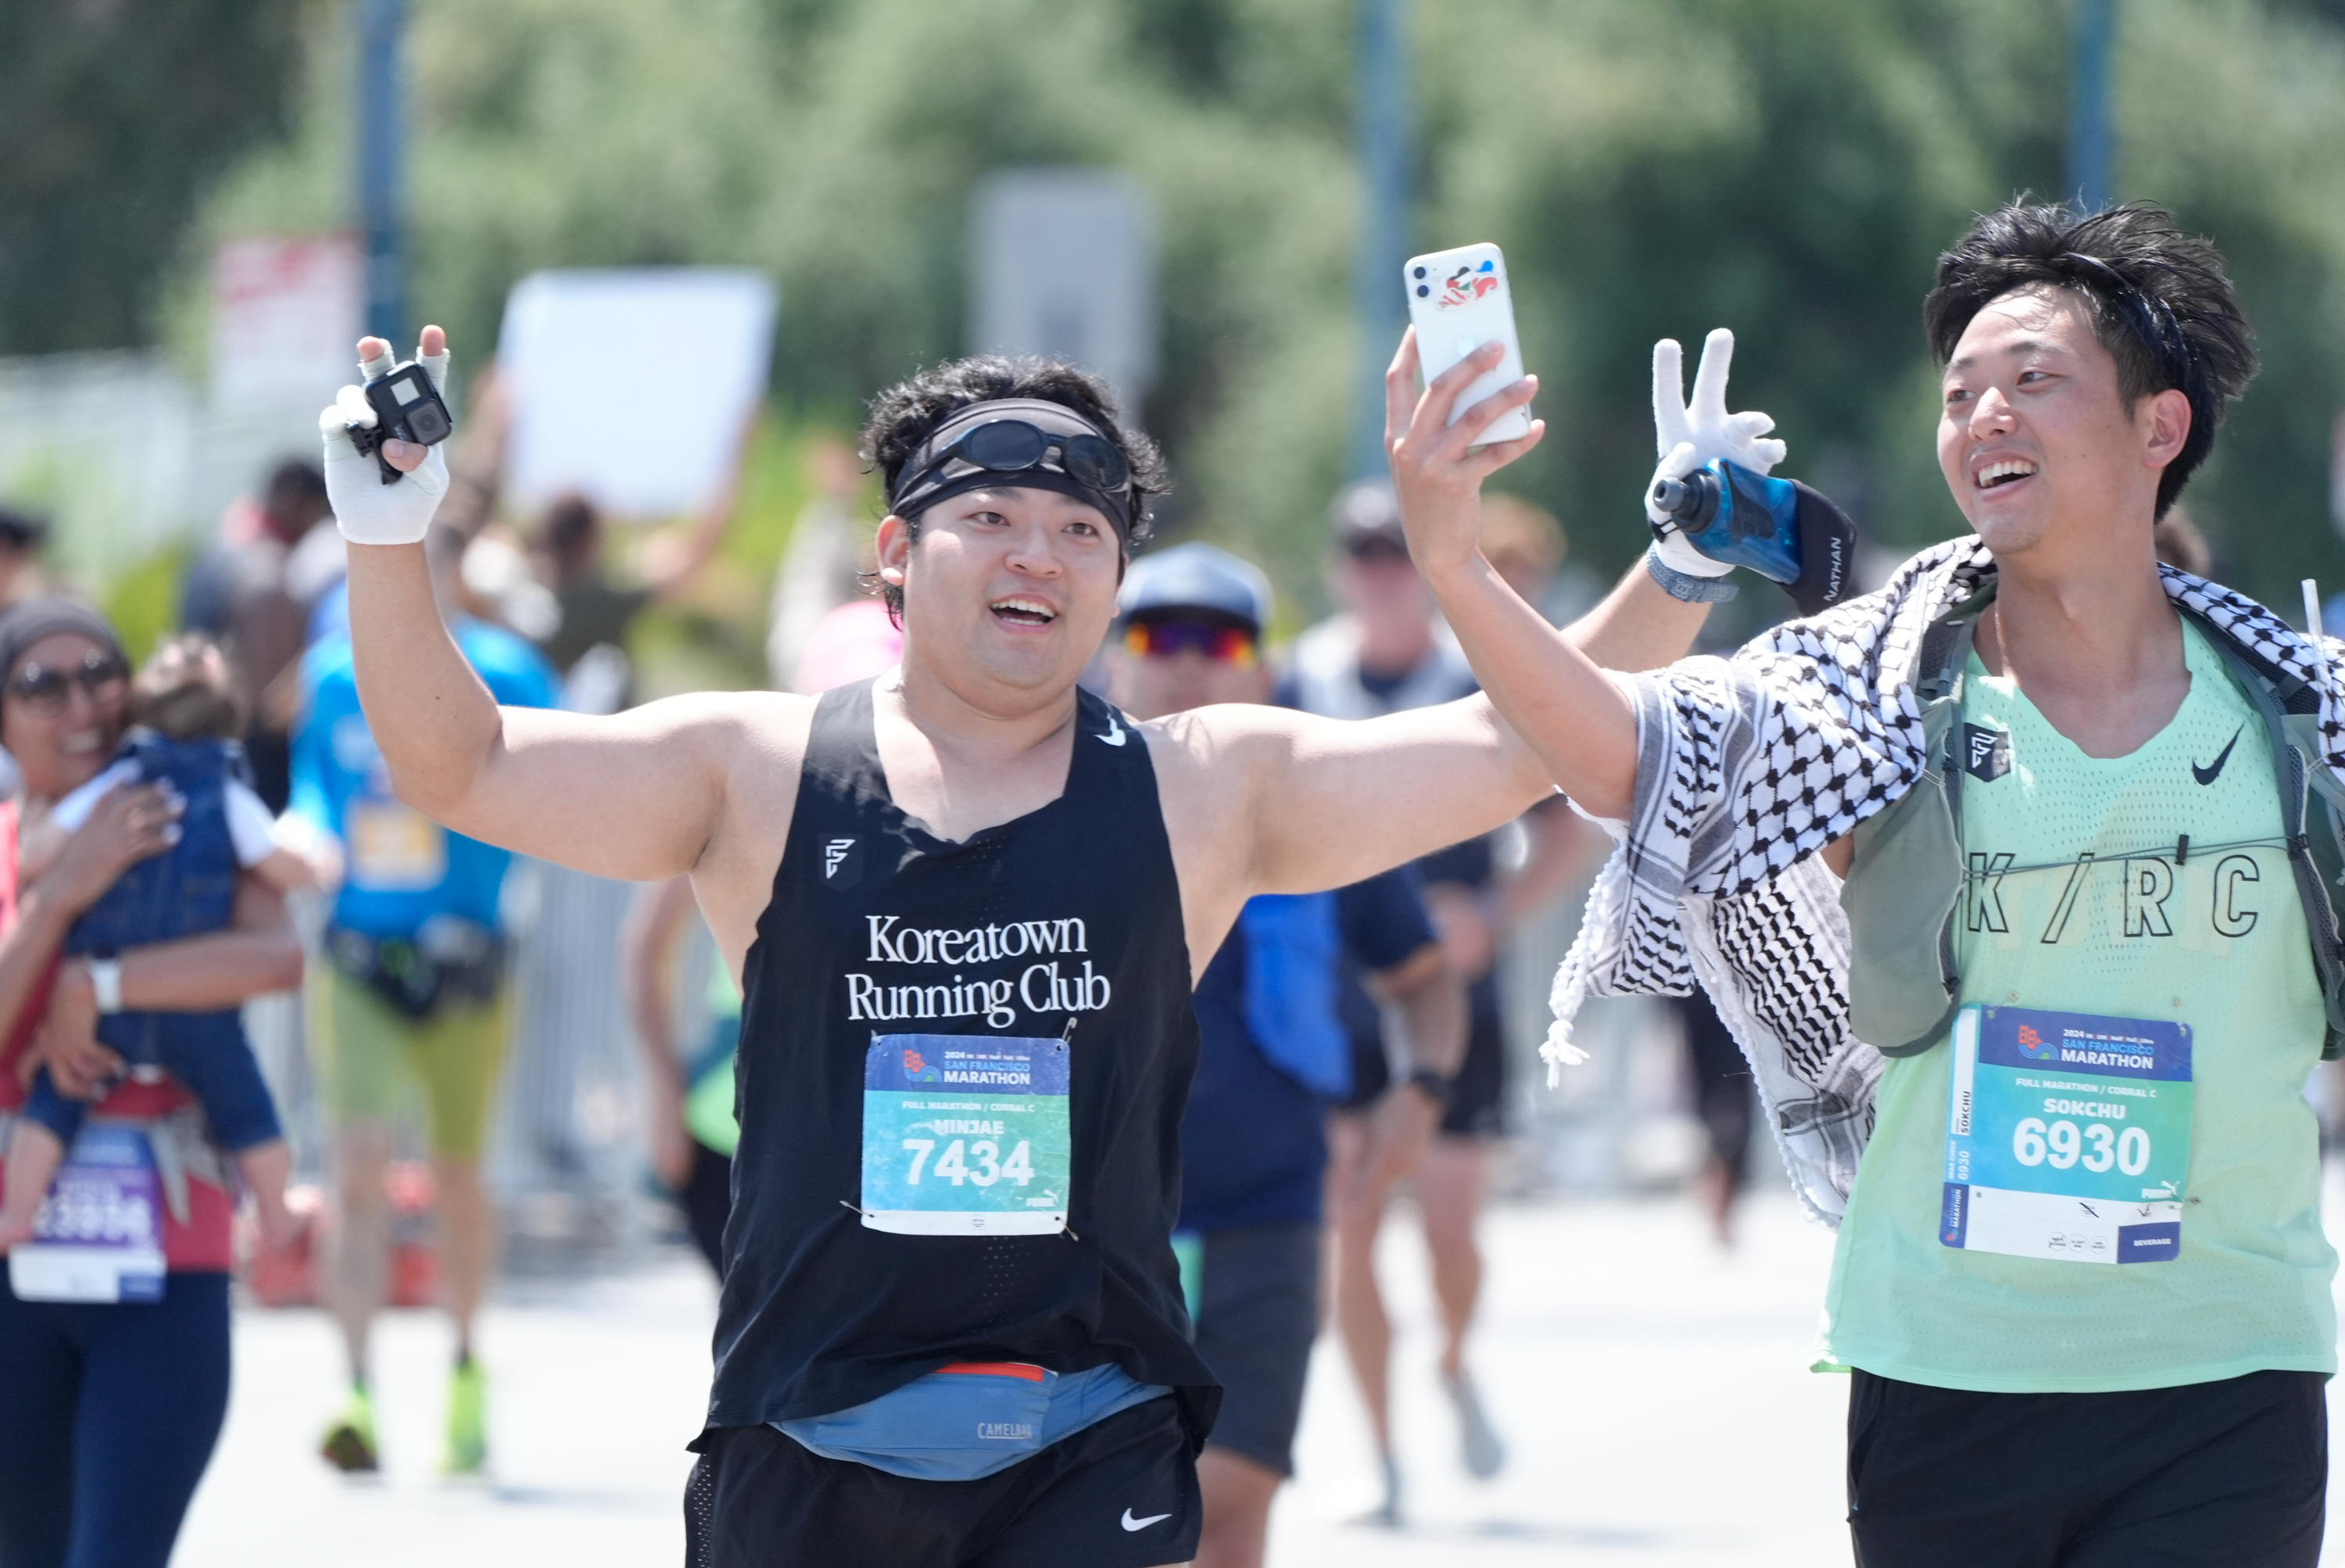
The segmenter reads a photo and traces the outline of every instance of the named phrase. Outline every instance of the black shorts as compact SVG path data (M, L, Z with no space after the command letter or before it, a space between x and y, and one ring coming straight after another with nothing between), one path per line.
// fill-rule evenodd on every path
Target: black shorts
M1293 1474L1293 1443L1300 1415L1312 1345L1317 1329L1323 1230L1317 1225L1286 1221L1203 1232L1194 1348L1223 1388L1223 1397L1209 1441L1284 1475Z
M1506 1133L1505 1097L1507 1076L1504 1023L1494 1002L1485 1007L1477 995L1471 1013L1467 1049L1452 1087L1451 1101L1438 1126L1442 1134L1454 1136L1497 1137ZM1337 1106L1342 1111L1365 1112L1391 1087L1390 1069L1381 1044L1354 1036L1351 1092Z
M1974 1393L1905 1382L1854 1372L1849 1405L1849 1517L1858 1568L2315 1568L2321 1554L2328 1467L2325 1376L2274 1370L2198 1385L2096 1394Z
M708 1432L686 1489L687 1568L827 1568L883 1563L888 1568L1048 1568L1078 1563L1104 1568L1144 1568L1190 1561L1200 1539L1202 1503L1191 1447L1172 1396L1122 1410L994 1475L965 1482L905 1479L862 1464L820 1457L770 1426L724 1428Z

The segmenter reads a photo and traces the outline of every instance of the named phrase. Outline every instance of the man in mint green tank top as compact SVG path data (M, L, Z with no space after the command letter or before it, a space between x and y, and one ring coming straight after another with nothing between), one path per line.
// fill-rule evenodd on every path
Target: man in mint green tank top
M1415 555L1487 690L1579 806L1623 840L1558 982L1550 1062L1571 1064L1570 1017L1589 993L1708 989L1751 1063L1795 1186L1815 1216L1841 1228L1817 1369L1850 1372L1849 1520L1862 1568L2176 1564L2309 1568L2320 1556L2328 1464L2324 1382L2336 1369L2335 1257L2320 1224L2318 1135L2303 1087L2345 1020L2331 845L2345 776L2336 644L2155 557L2152 535L2256 367L2220 255L2156 208L2015 207L1985 216L1941 260L1924 319L1944 372L1938 458L1974 535L1915 556L1879 592L1777 628L1733 656L1614 676L1539 630L1476 552L1473 499L1396 441L1393 464Z

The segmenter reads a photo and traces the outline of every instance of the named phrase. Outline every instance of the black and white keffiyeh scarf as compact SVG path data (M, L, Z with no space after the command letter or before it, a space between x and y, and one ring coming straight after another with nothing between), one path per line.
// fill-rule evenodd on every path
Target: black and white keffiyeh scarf
M1551 1071L1585 1059L1569 1037L1573 1019L1589 995L1685 993L1700 983L1750 1061L1780 1150L1803 1203L1817 1218L1837 1225L1873 1126L1881 1054L1851 1032L1847 990L1851 944L1837 878L1816 853L1902 797L1924 772L1923 714L1907 679L1928 626L1982 588L1996 569L1987 547L1974 535L1930 548L1908 561L1882 590L1774 628L1730 656L1690 658L1654 673L1615 677L1637 712L1639 747L1635 800L1627 821L1602 823L1619 842L1591 891L1579 935L1558 972L1550 998L1557 1021L1542 1051ZM2324 760L2345 776L2345 721L2332 676L2345 645L2324 636L2325 659L2273 612L2217 584L2161 567L2167 594L2266 663L2289 669L2321 690Z

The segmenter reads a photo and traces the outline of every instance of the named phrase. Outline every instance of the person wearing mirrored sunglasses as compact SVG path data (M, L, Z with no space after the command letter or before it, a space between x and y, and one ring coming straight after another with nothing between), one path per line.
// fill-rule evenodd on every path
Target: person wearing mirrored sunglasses
M1466 1038L1466 993L1446 962L1415 866L1406 864L1334 891L1254 896L1195 985L1199 1063L1181 1125L1182 1202L1174 1242L1198 1352L1225 1388L1221 1413L1197 1464L1204 1516L1195 1568L1260 1568L1274 1494L1294 1468L1293 1450L1321 1307L1328 1109L1349 1093L1352 1041L1338 1013L1341 984L1356 975L1393 1013L1406 1078L1420 1071L1445 1081L1456 1072ZM1258 648L1272 606L1268 582L1250 563L1201 542L1144 555L1131 567L1120 600L1125 616L1111 664L1117 703L1143 722L1216 703L1268 703L1272 678Z
M96 955L58 957L68 929L131 867L170 847L178 815L157 789L138 784L111 789L69 836L40 831L50 808L112 763L126 724L127 666L115 630L87 606L51 597L25 602L0 614L0 738L23 769L23 796L0 804L0 1131L23 1105L33 1062L45 1065L63 1093L89 1099L115 1149L143 1148L155 1166L186 1177L167 1185L151 1217L166 1272L125 1278L120 1300L50 1299L29 1278L21 1294L14 1270L0 1274L0 1562L110 1563L163 1568L222 1424L229 1386L229 1274L236 1179L178 1081L122 1077L122 1061L95 1038L100 1011L209 1013L299 984L303 952L279 897L249 872L237 879L230 929Z

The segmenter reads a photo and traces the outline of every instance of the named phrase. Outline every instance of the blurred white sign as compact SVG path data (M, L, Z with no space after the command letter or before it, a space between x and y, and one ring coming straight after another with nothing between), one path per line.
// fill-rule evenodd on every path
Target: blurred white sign
M1003 170L980 180L972 196L971 350L1037 354L1066 359L1103 376L1128 407L1145 392L1155 369L1157 228L1153 206L1136 180L1117 173L1088 168Z
M508 300L499 346L500 370L514 406L507 486L519 505L533 509L564 492L578 491L609 512L642 517L689 511L709 499L725 480L744 423L763 398L767 381L779 291L768 275L752 270L678 268L540 272L520 281Z
M363 264L356 240L343 236L320 239L251 238L222 244L214 253L211 270L212 315L211 373L213 397L223 403L330 401L338 386L356 379L355 343L363 331Z

